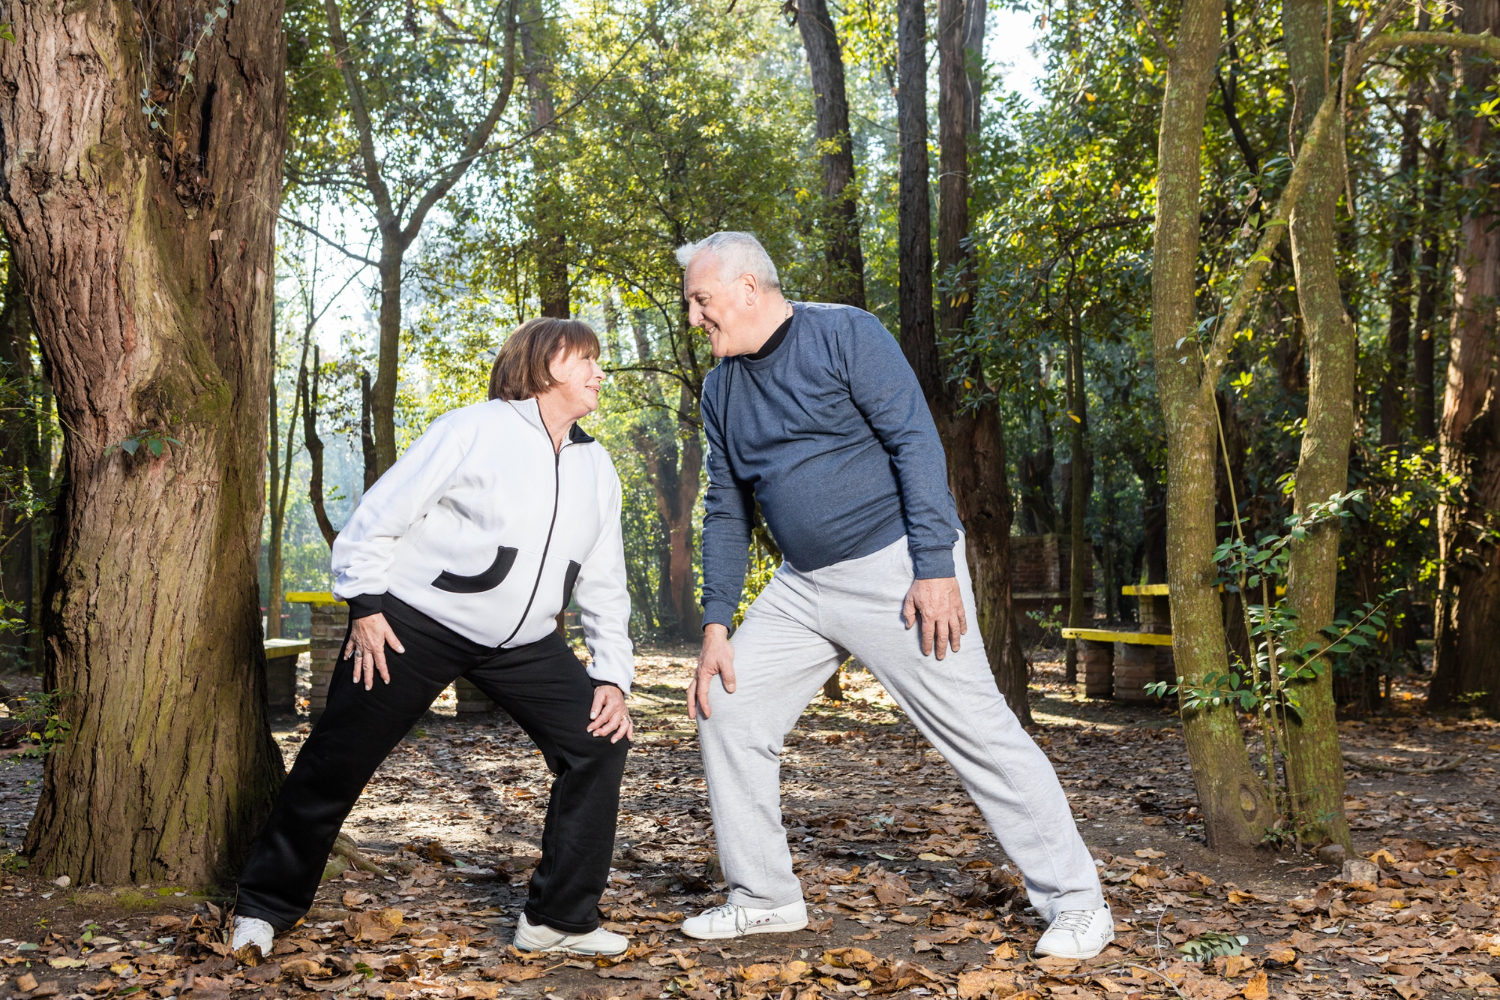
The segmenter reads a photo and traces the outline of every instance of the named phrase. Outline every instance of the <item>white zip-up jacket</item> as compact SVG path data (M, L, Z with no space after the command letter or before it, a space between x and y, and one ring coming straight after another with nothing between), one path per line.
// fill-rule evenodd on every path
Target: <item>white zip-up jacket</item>
M458 409L440 416L364 496L332 547L333 593L343 601L388 593L482 646L513 647L539 641L556 628L555 617L576 596L594 680L613 683L628 695L633 675L633 652L627 629L630 611L621 530L621 485L606 450L576 426L556 453L535 399L516 401L494 400Z

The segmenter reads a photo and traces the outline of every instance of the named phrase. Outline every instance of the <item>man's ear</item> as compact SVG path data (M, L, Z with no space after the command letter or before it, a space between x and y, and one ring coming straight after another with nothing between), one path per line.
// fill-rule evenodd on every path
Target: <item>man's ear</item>
M759 289L757 280L754 275L748 273L741 276L740 280L744 289L745 302L747 306L753 306L757 301Z

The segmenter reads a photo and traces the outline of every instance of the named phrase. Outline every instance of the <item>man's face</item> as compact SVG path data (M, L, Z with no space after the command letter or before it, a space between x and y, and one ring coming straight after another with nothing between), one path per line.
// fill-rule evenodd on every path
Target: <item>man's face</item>
M756 291L753 280L747 274L728 282L721 280L721 267L716 255L706 252L698 255L686 270L684 276L684 294L687 301L690 325L702 328L709 337L713 355L720 358L745 353L750 345L742 343L750 330Z

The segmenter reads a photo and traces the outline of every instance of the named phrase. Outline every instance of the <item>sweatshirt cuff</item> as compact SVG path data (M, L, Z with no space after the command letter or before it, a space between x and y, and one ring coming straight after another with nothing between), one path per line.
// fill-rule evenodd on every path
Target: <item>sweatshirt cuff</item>
M941 579L955 577L956 573L952 548L928 548L911 550L916 579Z
M349 608L349 617L351 621L383 612L383 594L359 594L344 599Z
M734 615L737 608L725 602L714 601L704 605L704 610L702 622L702 627L706 628L710 624L721 624L727 629L732 629Z

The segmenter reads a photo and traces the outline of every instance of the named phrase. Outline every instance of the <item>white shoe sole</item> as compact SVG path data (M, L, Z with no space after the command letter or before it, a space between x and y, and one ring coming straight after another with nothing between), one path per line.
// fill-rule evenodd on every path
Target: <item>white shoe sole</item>
M624 954L629 947L615 951L606 951L586 950L559 945L548 947L538 947L528 948L517 942L513 942L513 946L519 951L530 954L545 953L552 953L569 954L592 957L597 956L609 957Z
M697 934L683 928L682 933L686 936L699 940L722 940L757 934L788 933L805 929L808 925L808 919L804 916L799 922L768 924L751 926L742 931L737 930L717 933Z
M1037 948L1034 954L1038 957L1055 957L1073 960L1084 960L1096 957L1104 951L1114 940L1113 934L1111 937L1102 943L1098 950L1088 954L1072 954L1060 952L1046 951Z

